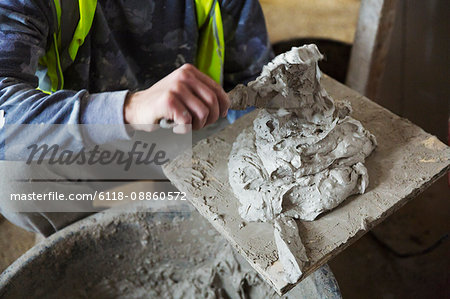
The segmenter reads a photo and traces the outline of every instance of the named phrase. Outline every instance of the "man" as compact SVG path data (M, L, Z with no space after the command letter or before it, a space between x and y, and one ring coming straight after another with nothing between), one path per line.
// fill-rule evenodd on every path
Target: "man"
M62 66L63 88L50 93L38 89L38 68L55 43L56 34L65 20L58 20L58 11L53 0L1 0L0 5L0 109L5 111L5 124L108 124L121 125L122 129L110 134L95 134L85 137L99 144L129 138L125 125L157 124L161 119L169 119L178 124L191 124L194 130L200 129L226 115L230 104L225 92L239 83L245 83L255 78L272 56L261 8L257 0L224 0L219 2L224 38L223 87L194 66L199 48L199 32L196 9L197 0L126 0L98 0L91 26L77 52L73 62ZM48 234L75 220L78 216L63 215L64 220L53 220L50 214L34 214L7 215L10 220L28 229Z

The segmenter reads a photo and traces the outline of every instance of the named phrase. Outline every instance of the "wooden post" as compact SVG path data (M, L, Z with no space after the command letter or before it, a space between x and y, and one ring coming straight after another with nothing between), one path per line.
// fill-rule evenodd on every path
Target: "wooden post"
M375 98L385 66L385 61L390 43L390 39L395 17L395 11L397 0L362 0L360 9L358 22L351 54L350 62L346 82L348 86L371 99Z

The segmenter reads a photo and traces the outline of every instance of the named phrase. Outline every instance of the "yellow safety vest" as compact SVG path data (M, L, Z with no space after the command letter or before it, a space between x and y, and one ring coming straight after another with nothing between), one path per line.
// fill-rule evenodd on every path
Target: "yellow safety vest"
M86 37L91 29L97 4L97 0L78 0L78 7L73 7L75 1L54 0L55 17L56 15L54 32L52 38L52 43L44 56L40 58L37 74L39 78L39 89L48 93L63 89L64 87L64 80L63 71L74 62L79 49L84 42ZM224 35L220 7L218 0L195 0L197 21L199 34L198 47L195 60L196 67L222 85L223 81L224 47Z

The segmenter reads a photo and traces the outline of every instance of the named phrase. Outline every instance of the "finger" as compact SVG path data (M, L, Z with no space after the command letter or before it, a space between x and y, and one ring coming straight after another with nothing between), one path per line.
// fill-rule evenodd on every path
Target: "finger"
M186 82L189 87L194 94L207 106L209 110L209 114L205 125L211 124L217 121L220 115L220 110L218 98L215 92L205 84L201 81L196 78L189 78Z
M160 128L159 127L157 124L133 124L133 128L136 130L140 131L151 132L156 130Z
M183 65L183 67L186 71L191 72L201 81L214 91L217 97L219 102L219 106L220 114L223 118L226 114L230 106L230 101L227 94L219 84L207 75L202 72L195 67L189 64L187 64Z
M178 99L186 106L190 113L192 117L192 126L195 130L205 127L209 114L209 110L205 103L201 100L184 84L180 84L176 87Z
M185 134L191 131L192 129L192 124L178 124L174 126L173 129L172 129L175 134Z
M217 96L219 103L220 114L222 117L226 116L228 110L230 106L230 101L227 94L219 84L211 78L199 70L195 68L194 73L199 80L200 80L214 90Z
M175 125L172 132L183 134L189 132L191 128L192 117L187 107L183 103L183 102L179 100L175 94L171 94L168 98L167 108L168 108L164 114L164 118L174 121Z

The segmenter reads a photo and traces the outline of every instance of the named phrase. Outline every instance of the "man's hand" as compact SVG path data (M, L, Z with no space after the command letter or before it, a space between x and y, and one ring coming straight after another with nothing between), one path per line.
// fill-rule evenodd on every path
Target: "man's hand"
M130 124L137 129L139 125L158 124L162 118L173 120L177 124L192 124L193 129L199 129L218 120L219 116L226 116L230 103L227 95L221 86L209 77L190 64L185 64L162 79L148 89L134 93L130 93L125 101L124 112L124 118L126 123Z

